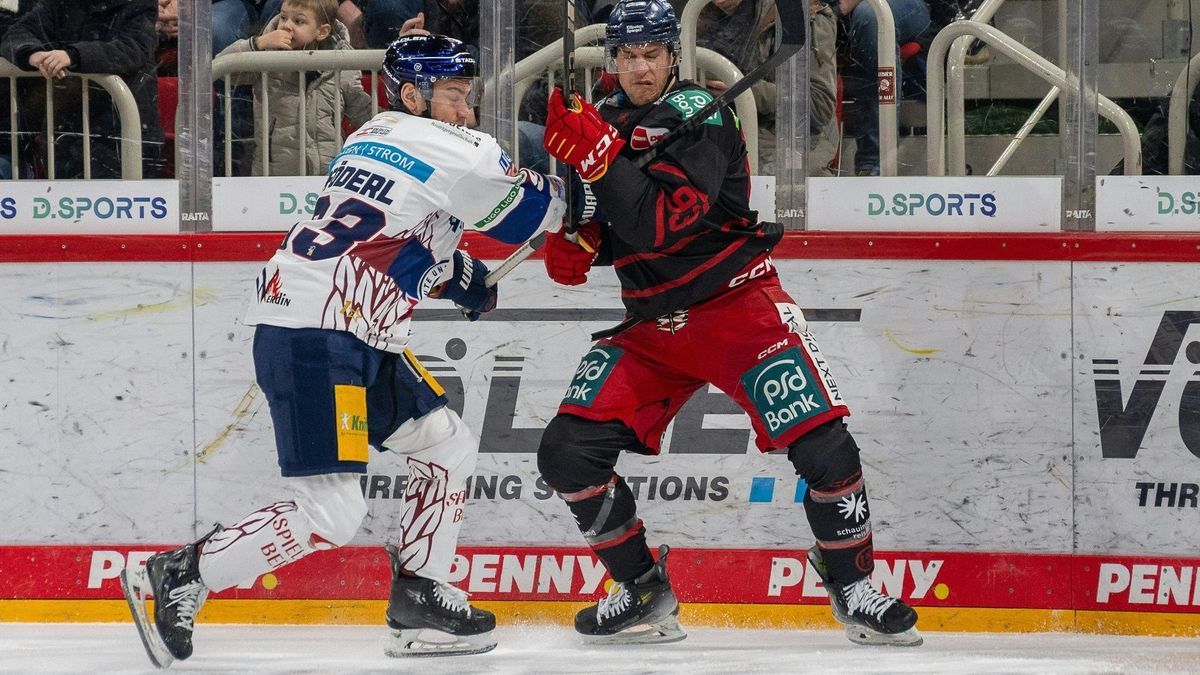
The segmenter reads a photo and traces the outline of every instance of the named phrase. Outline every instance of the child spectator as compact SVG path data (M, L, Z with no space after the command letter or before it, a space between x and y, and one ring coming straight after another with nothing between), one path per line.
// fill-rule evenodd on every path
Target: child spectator
M334 71L310 72L305 73L287 72L268 73L265 92L258 73L236 73L231 75L233 84L254 84L256 140L261 138L263 123L269 131L269 171L271 175L321 175L342 146L341 119L335 118L339 96L342 100L341 110L356 128L370 119L371 97L364 91L358 71L341 71L336 79ZM237 41L225 49L222 54L267 50L307 50L352 49L346 27L336 19L337 0L284 0L279 14L267 24L261 35ZM299 77L305 77L305 129L299 129L300 117ZM254 153L252 174L263 175L262 154L260 149ZM301 132L306 135L306 151L302 166L299 156ZM269 119L263 121L261 113L264 97L269 99Z
M126 82L137 103L142 133L143 177L151 178L160 176L163 138L158 108L154 53L159 39L155 29L158 13L157 0L95 0L87 3L76 0L43 0L15 22L0 41L0 55L23 70L39 70L47 78L44 84L55 88L55 125L53 142L56 149L55 178L81 178L84 174L81 90L78 81L63 81L70 72L118 75ZM96 84L90 87L91 173L92 178L112 178L121 177L120 118L107 93ZM36 105L41 97L30 97L30 106Z

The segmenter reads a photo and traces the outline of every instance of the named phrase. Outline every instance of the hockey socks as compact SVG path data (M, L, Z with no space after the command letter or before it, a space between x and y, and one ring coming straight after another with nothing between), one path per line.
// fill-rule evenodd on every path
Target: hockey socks
M238 522L219 531L202 547L199 563L200 576L209 588L217 592L252 581L258 577L299 559L317 550L333 548L331 544L313 533L312 522L298 510L294 501L273 503L248 515Z
M791 444L788 455L798 474L808 482L808 489L804 499L805 513L820 550L829 576L836 581L847 583L870 575L874 568L870 511L862 473L858 447L841 418L818 426Z

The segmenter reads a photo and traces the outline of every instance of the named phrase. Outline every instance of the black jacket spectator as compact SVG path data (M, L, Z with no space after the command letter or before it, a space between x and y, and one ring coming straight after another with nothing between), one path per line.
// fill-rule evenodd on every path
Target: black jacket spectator
M480 15L479 0L424 0L425 29L433 33L443 35L457 39L477 50L479 43L479 25Z
M37 70L29 64L30 56L39 51L64 50L70 58L70 72L116 74L126 82L137 102L142 130L143 176L149 178L160 175L163 137L159 114L154 55L158 40L155 28L158 10L156 0L42 0L31 11L20 18L0 40L0 55L22 69ZM68 78L53 82L55 93L56 178L83 177L83 165L81 87L76 79ZM116 109L105 91L97 85L89 89L90 100L92 141L92 176L98 178L120 177L120 125ZM40 98L33 98L23 125L44 125L44 110L39 110Z

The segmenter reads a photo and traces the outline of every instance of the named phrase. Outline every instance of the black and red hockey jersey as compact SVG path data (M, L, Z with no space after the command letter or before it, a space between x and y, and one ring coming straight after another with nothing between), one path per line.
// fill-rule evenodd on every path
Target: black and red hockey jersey
M749 209L750 179L746 148L739 121L729 108L723 108L673 143L643 170L637 166L636 159L672 129L693 115L714 98L707 90L690 81L677 82L660 100L637 108L629 104L621 93L606 100L598 107L602 117L616 128L627 143L604 176L590 185L607 225L604 229L605 240L596 264L612 264L621 283L623 303L632 318L651 319L697 304L726 290L731 279L750 263L772 249L783 233L778 223L758 223L757 213Z

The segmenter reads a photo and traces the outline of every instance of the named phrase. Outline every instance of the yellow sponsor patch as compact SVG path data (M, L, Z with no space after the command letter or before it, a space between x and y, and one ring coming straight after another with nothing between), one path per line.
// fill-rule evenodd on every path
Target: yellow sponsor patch
M368 430L366 396L366 388L354 385L334 385L335 393L335 420L337 435L338 461L368 462Z
M404 357L412 369L416 372L420 379L428 385L435 395L440 396L444 395L445 391L443 387L425 368L411 351L406 348L404 351Z

